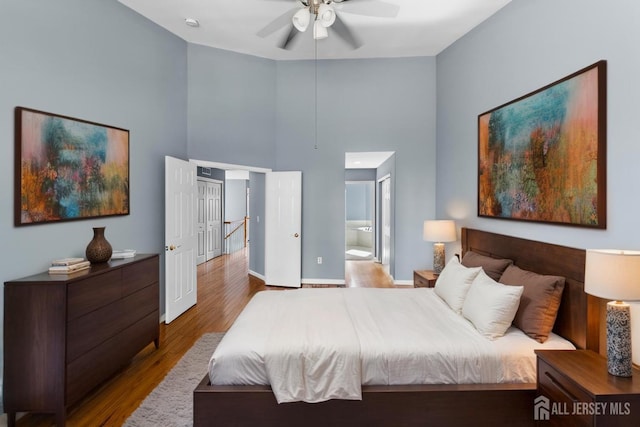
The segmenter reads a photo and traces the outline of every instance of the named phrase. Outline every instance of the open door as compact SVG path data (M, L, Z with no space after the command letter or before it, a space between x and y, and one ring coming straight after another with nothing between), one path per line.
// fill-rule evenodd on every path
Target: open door
M265 281L266 285L297 287L301 287L301 236L301 171L292 171L290 172L270 172L266 174L265 181L266 198L265 203Z
M380 188L380 231L380 261L385 270L389 274L391 258L391 176L386 176L379 182Z
M196 211L197 186L196 182L197 168L195 164L182 160L166 156L165 161L165 307L165 322L170 323L197 302L197 276L196 265L197 243L196 224L197 220Z

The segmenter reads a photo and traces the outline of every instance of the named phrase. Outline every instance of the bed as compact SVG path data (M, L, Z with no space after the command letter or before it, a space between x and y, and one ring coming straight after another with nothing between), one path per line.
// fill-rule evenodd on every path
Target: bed
M472 425L481 417L483 423L499 425L532 425L535 382L530 372L525 373L516 365L515 373L495 370L491 357L496 358L494 348L489 348L481 366L490 369L467 370L462 378L455 378L456 368L450 377L430 379L438 384L412 384L412 378L419 377L423 383L429 372L418 364L398 372L383 371L375 359L362 365L363 385L356 390L339 383L336 395L274 395L274 390L280 390L280 386L256 385L212 385L208 373L194 392L194 425L292 425L426 425ZM563 276L565 281L562 299L553 328L553 339L562 337L578 348L599 349L599 302L583 292L584 254L582 250L463 228L462 233L462 255L472 253L495 259L508 259L521 269L547 275ZM347 293L356 299L346 302L347 307L357 306L364 297L353 290L330 289L322 296L326 299L325 307L337 307ZM260 376L261 368L246 370L247 379L217 377L216 384L266 383L265 378ZM406 290L374 290L389 293L384 298L393 298L392 304L402 307L410 305ZM425 299L424 304L437 304L428 310L436 310L439 298L433 298L433 289L414 289L422 293L411 295L412 299ZM398 339L391 348L411 354L413 341L398 333ZM340 328L326 332L347 342L355 340L350 331ZM306 298L305 292L289 291L287 296L300 299L295 305L301 310L310 310L299 303ZM348 366L346 371L357 369L341 358L328 366ZM331 315L352 317L354 312L337 310ZM437 370L447 372L445 361L451 357L444 352L444 359ZM508 334L523 342L518 330L510 328ZM264 297L277 298L284 292L263 292ZM407 324L401 329L410 334L416 332ZM257 323L255 318L244 319L248 325ZM299 328L306 329L307 325L288 322ZM232 346L242 347L242 340L237 340ZM221 369L222 373L233 373L235 369ZM269 312L255 315L269 317ZM280 305L278 299L268 302ZM294 402L304 400L317 403Z

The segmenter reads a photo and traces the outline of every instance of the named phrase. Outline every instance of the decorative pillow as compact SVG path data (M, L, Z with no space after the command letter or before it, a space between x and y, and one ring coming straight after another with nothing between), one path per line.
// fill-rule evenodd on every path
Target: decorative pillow
M461 262L465 267L482 267L485 273L491 278L496 281L498 281L507 267L513 264L513 261L509 259L495 258L479 254L479 253L471 251L467 251L464 255Z
M524 289L519 307L514 319L513 324L532 338L542 343L546 341L553 328L561 301L566 278L559 276L542 275L513 266L509 266L502 275L499 281L504 284L511 285L523 285Z
M468 268L460 264L458 260L454 257L447 263L436 281L434 289L435 293L447 303L456 313L460 314L468 289L476 275L483 270L479 267L475 268Z
M523 290L523 286L510 286L499 283L490 278L487 274L481 271L472 282L463 305L462 312L463 316L472 323L481 334L492 340L503 336L511 324L518 308Z

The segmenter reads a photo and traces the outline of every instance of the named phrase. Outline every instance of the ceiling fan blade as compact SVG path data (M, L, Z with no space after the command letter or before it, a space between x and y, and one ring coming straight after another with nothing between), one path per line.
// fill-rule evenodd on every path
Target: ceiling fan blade
M336 20L330 28L337 35L341 38L350 46L355 50L362 46L362 43L357 39L353 33L344 23L337 14L336 16Z
M279 46L282 49L288 50L292 47L291 44L295 37L299 35L300 33L292 24L290 30L287 35L282 41Z
M268 36L280 29L284 27L288 24L291 24L293 16L300 9L297 7L295 7L286 12L275 19L268 24L256 33L258 36L263 38Z
M358 14L359 15L375 17L394 18L398 15L400 8L398 5L379 0L343 0L334 4L339 5L340 10L346 13Z

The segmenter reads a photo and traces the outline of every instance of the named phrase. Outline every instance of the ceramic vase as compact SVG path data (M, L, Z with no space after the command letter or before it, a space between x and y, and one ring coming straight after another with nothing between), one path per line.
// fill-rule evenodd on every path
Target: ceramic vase
M93 238L89 243L85 252L87 260L94 264L108 262L112 255L112 248L110 244L106 239L104 235L105 227L93 227L94 234Z

